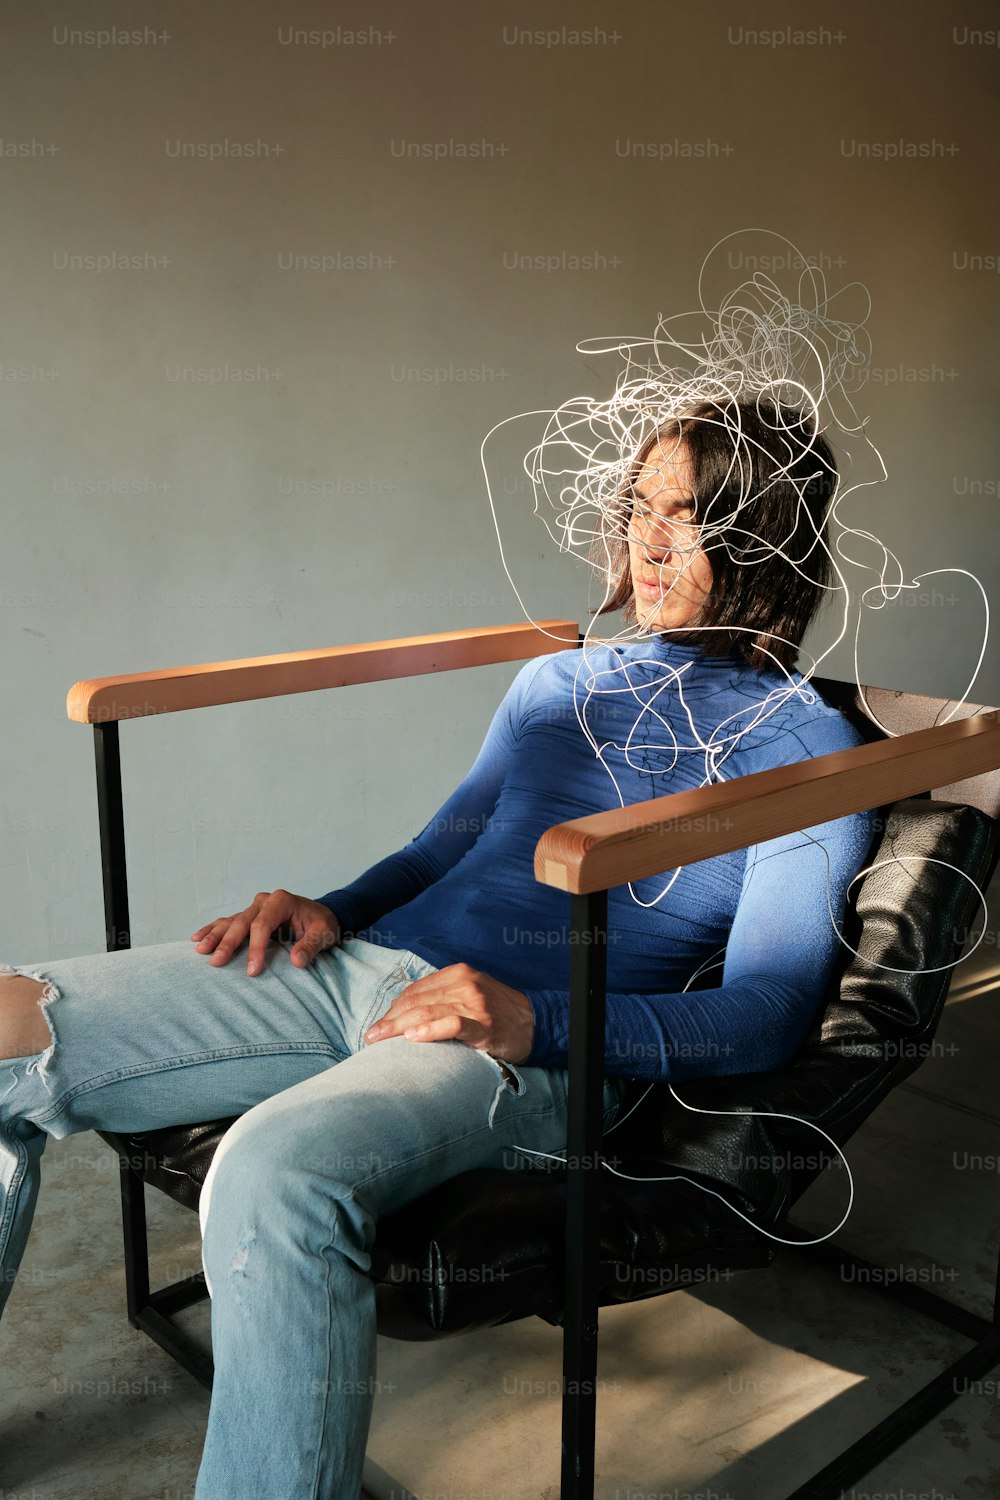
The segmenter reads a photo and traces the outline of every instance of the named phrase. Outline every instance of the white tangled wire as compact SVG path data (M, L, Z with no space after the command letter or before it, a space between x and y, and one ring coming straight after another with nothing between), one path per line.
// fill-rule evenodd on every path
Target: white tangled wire
M962 696L939 722L946 722L963 707L984 659L989 631L989 601L979 577L960 567L941 567L906 580L899 558L871 531L851 524L841 513L849 495L887 480L886 467L851 399L865 384L870 366L870 297L857 281L830 295L824 273L782 235L782 262L800 270L793 296L785 295L769 273L756 272L710 309L704 292L709 269L720 247L737 237L770 231L741 230L717 240L699 268L696 310L658 319L651 336L587 338L575 346L582 355L617 355L624 362L610 397L573 396L554 410L519 413L496 424L482 440L481 460L503 567L526 618L535 624L508 569L486 457L487 442L502 428L528 418L547 418L542 436L523 458L537 515L560 550L578 554L600 577L607 606L621 574L622 538L636 503L635 480L655 467L639 459L657 440L667 462L673 455L662 435L697 407L698 417L725 432L733 450L729 471L714 495L695 495L697 527L659 521L675 564L672 578L661 575L660 595L640 619L599 642L603 648L651 637L643 621L654 620L701 550L714 545L743 567L778 556L815 584L815 561L805 570L813 549L825 552L833 582L823 586L842 605L838 635L804 670L788 671L754 628L684 624L680 629L750 634L785 680L765 695L742 728L723 722L702 738L684 696L684 675L691 663L651 662L662 678L656 691L640 699L628 675L628 663L598 671L590 665L592 621L585 634L573 690L577 721L624 803L620 787L587 721L587 706L594 692L633 693L638 713L621 749L628 765L632 740L642 715L652 715L666 751L704 753L704 785L725 779L721 767L742 738L794 696L814 703L808 682L847 633L854 607L854 679L860 692L858 644L864 610L879 610L932 576L956 572L972 579L982 594L984 625L980 655ZM794 487L799 515L780 541L751 528L746 511L766 490L750 483L753 440L744 429L738 404L751 405L777 435L786 460L779 462L768 444L769 484ZM852 468L854 441L874 465L874 475L844 484L843 458L832 476L816 445L818 437L837 442ZM692 736L685 746L656 700L671 689ZM819 517L807 505L806 490L827 469L830 500ZM854 596L840 562L877 576ZM823 845L802 830L827 858L827 910L839 943L859 958L838 929L830 897L829 860ZM855 1186L844 1154L820 1128L804 1120L834 1147L848 1171L851 1198L837 1231L849 1215ZM648 907L660 901L680 874L678 867L652 901L642 902L630 882L631 899ZM796 557L786 550L793 533L811 538ZM870 718L888 737L895 733L864 704ZM860 305L852 319L842 312L852 294ZM760 1233L787 1245L819 1242L784 1240L755 1224ZM986 914L984 893L963 871L956 871L974 886ZM970 957L982 935L955 964ZM698 972L722 962L717 954ZM898 971L867 957L873 967Z

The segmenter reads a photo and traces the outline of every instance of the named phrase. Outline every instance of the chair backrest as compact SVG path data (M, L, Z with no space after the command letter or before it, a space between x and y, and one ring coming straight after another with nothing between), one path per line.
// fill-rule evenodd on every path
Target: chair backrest
M967 718L982 712L997 712L986 705L963 703L957 714L953 714L959 700L939 698L868 686L817 677L810 680L824 698L843 713L868 742L887 738L882 726L893 736L935 726L951 718ZM1000 818L1000 768L981 775L941 786L928 793L935 799L977 807L994 819Z
M789 1067L775 1072L687 1081L678 1091L687 1102L703 1109L739 1112L728 1116L693 1115L674 1099L666 1085L630 1085L625 1105L643 1099L615 1139L618 1150L634 1165L623 1168L647 1176L674 1170L718 1187L729 1200L764 1223L777 1223L834 1154L814 1130L790 1120L766 1118L767 1113L789 1114L816 1124L842 1144L887 1094L928 1056L954 970L968 933L980 925L982 910L976 887L985 891L1000 857L1000 772L992 772L881 808L865 866L874 866L853 887L842 925L845 942L810 1035ZM941 722L955 702L813 678L820 694L847 715L867 740L904 733ZM985 710L964 704L962 716ZM718 984L717 973L704 984Z

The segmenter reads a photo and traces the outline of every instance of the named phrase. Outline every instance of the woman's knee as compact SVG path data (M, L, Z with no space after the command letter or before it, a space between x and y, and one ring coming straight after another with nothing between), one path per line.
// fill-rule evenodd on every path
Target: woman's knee
M327 1130L310 1120L308 1111L289 1111L286 1104L276 1107L277 1095L250 1108L226 1131L214 1154L202 1186L199 1208L204 1232L210 1207L218 1214L252 1216L255 1212L281 1214L306 1205L318 1193L328 1200L349 1195L357 1178L354 1164L331 1144Z
M333 1245L354 1260L365 1257L376 1223L364 1202L355 1200L354 1183L370 1174L372 1167L335 1148L323 1130L309 1129L304 1121L293 1130L287 1119L268 1118L265 1101L239 1118L223 1137L206 1174L199 1201L203 1263L211 1288L226 1270L240 1270L251 1243L259 1260L263 1256L284 1264L305 1255L309 1260L320 1256Z
M46 988L44 983L26 976L3 974L0 978L0 1060L32 1055L43 1052L50 1044L51 1034L40 1003Z

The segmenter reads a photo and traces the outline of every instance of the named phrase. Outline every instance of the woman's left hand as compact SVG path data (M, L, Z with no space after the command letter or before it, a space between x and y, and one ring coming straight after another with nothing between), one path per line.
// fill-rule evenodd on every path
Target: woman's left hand
M534 1027L534 1014L527 996L463 962L445 967L411 982L395 999L387 1012L364 1034L367 1044L398 1034L415 1041L460 1040L495 1057L517 1064L526 1060L531 1051Z

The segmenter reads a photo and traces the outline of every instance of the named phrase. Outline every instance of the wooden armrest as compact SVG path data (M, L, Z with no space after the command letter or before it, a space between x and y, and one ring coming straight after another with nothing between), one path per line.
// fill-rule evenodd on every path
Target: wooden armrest
M534 657L578 645L579 628L575 621L551 619L538 622L541 629L530 623L481 627L307 651L204 664L77 682L67 695L67 717L79 723L97 723L383 680Z
M994 710L800 762L564 822L548 829L535 845L534 870L537 881L573 893L586 893L606 889L761 842L1000 767L1000 711Z

